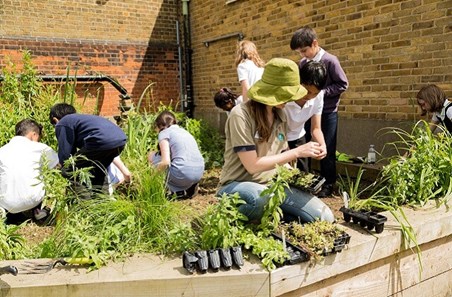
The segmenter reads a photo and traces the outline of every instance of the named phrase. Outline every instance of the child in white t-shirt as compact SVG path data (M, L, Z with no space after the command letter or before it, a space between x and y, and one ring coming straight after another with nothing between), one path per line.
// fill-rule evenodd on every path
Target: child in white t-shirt
M238 75L238 79L241 85L243 101L248 101L247 93L250 87L257 81L261 79L264 70L265 62L261 59L259 55L256 47L254 43L247 40L243 40L238 43L237 53L235 61Z

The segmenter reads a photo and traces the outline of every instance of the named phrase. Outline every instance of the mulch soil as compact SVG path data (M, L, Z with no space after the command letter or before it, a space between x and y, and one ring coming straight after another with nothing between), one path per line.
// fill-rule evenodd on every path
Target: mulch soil
M196 213L201 213L208 207L217 203L218 201L215 195L218 188L218 186L221 169L220 168L207 171L204 176L199 185L199 191L197 195L190 199L177 201L177 203L180 203L186 206ZM19 230L20 234L25 237L28 244L36 244L41 242L53 232L53 226L43 226L32 222L27 224ZM335 193L333 196L321 199L330 207L338 221L342 221L342 212L339 211L340 207L344 205L341 197Z

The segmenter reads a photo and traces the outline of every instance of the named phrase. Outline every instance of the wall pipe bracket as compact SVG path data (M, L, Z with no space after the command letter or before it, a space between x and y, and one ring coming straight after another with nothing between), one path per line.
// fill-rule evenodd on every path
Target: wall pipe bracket
M205 47L209 47L209 43L215 42L216 41L233 37L237 36L237 37L239 41L243 40L244 36L245 35L241 32L233 32L235 33L231 33L214 38L203 41L203 45L204 43Z

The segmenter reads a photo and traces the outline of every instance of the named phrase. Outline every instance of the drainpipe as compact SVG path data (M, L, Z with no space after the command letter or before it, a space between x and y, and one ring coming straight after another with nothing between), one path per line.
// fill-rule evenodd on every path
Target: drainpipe
M192 118L193 116L195 106L194 104L192 84L192 53L190 36L190 21L188 7L188 2L191 0L182 0L182 9L184 28L184 37L185 59L185 84L186 96L185 100L186 108L185 112L188 117Z
M184 78L183 74L182 47L180 41L180 26L179 21L176 21L176 32L178 51L178 61L179 75L180 93L181 111L184 112L186 108L186 98L184 90L184 83L183 78Z

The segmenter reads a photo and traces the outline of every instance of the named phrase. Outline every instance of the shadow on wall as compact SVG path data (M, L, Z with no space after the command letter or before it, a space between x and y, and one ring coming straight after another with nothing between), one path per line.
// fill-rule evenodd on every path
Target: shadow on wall
M140 60L141 66L138 73L135 84L130 93L136 105L143 94L141 107L145 107L149 110L153 111L157 109L161 102L166 105L173 101L178 101L179 96L178 54L176 28L176 21L178 17L179 10L178 6L180 2L175 0L164 0L162 3L152 32L146 49L141 57L135 57ZM151 84L153 86L148 88Z
M338 135L337 140L337 151L353 155L366 157L370 145L373 144L378 153L383 154L380 158L388 157L397 154L397 153L393 146L389 145L384 146L399 139L390 131L394 128L402 129L406 131L411 131L413 128L416 122L412 121L394 121L382 120L360 119L339 119Z

